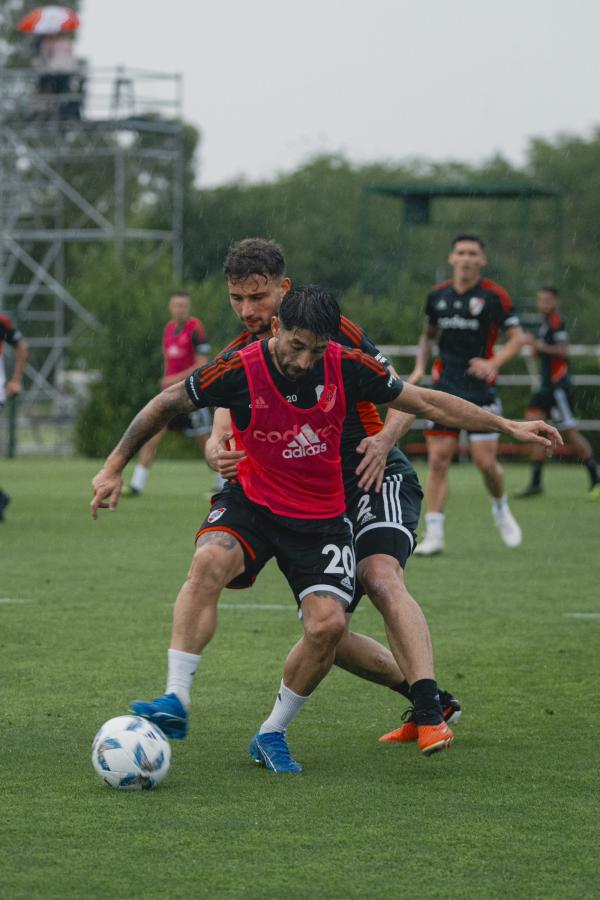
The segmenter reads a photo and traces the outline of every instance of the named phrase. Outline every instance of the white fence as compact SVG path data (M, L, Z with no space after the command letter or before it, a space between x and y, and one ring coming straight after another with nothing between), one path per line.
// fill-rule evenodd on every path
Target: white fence
M534 365L531 354L526 347L521 356L527 364L528 372L523 374L499 374L497 382L498 387L527 386L533 391L539 385L539 376ZM417 351L417 345L391 345L378 345L379 351L392 360L407 359L414 361ZM570 345L569 351L570 357L579 357L596 358L600 369L600 345ZM574 386L587 386L600 387L600 374L576 374L571 376L571 380ZM586 431L600 431L600 419L582 419L577 421L580 429ZM411 430L422 430L425 424L423 420L415 420ZM411 370L411 368L396 367L401 376L407 377ZM426 376L422 381L423 386L432 384L431 376Z

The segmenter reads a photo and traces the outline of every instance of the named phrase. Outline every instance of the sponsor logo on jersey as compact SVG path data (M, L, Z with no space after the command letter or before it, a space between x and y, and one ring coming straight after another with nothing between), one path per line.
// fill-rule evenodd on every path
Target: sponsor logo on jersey
M310 425L306 424L299 429L296 435L288 444L282 453L283 458L290 459L317 455L327 451L327 443L322 441L317 433L312 429ZM322 431L328 430L324 428Z
M436 307L436 309L441 311L447 309L447 303L445 299L441 299L437 302Z
M472 330L478 330L480 325L479 320L472 318L468 319L457 315L440 318L438 321L439 326L443 329Z
M469 301L469 311L472 316L479 316L479 315L483 309L485 302L483 298L477 297L471 297Z
M268 409L269 407L268 403L264 399L262 396L258 395L255 399L254 406L255 409Z
M207 518L207 523L212 523L218 520L226 511L226 507L221 507L216 509L215 509L210 512Z
M318 399L318 406L326 413L330 412L334 408L337 391L337 385L326 385Z
M295 425L290 429L283 432L275 430L269 431L263 431L259 429L253 429L252 436L258 441L274 444L281 442L288 444L294 439L301 440L300 437L308 443L314 443L325 442L335 429L333 425L327 425L322 428L312 429L310 425L306 424L302 426ZM308 435L314 436L314 440L309 440Z
M353 585L352 582L350 578L346 576L341 581L341 585L349 589L353 589Z

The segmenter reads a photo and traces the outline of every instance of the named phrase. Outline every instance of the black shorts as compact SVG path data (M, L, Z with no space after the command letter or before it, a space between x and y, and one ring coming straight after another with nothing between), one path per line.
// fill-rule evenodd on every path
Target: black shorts
M563 381L551 386L544 387L532 395L527 411L532 414L539 410L552 420L557 429L562 430L576 427L576 420L573 411L573 395L571 383Z
M397 559L403 570L416 544L416 534L421 508L423 493L416 475L392 471L385 475L380 494L373 491L366 493L355 485L347 494L347 513L352 523L357 567L361 560L376 554L385 554ZM350 612L355 609L363 592L362 587L357 577L355 596Z
M458 438L461 429L448 426L429 420L426 424L424 431L425 437L432 437L449 436ZM496 432L474 432L468 431L467 434L470 441L478 441L497 440L500 435ZM502 405L500 399L496 398L493 402L482 404L479 403L475 404L484 410L498 415L502 415Z
M189 414L181 414L173 418L167 425L168 430L174 432L182 432L188 437L195 437L201 435L210 435L212 428L212 419L211 414L208 408L202 408L196 410Z
M250 587L266 563L274 556L290 586L299 606L306 595L318 591L327 591L349 607L354 598L355 562L350 521L344 516L323 520L296 520L298 528L290 527L290 520L278 517L265 508L251 502L237 484L227 484L224 489L211 498L211 509L195 537L211 531L225 531L237 539L244 551L245 571L227 586L234 589Z

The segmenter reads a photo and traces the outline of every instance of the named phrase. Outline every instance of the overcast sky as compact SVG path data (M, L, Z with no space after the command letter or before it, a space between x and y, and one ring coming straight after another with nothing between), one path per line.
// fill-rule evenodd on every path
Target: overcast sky
M453 157L476 162L498 151L521 163L530 136L552 137L562 130L587 135L600 121L599 101L600 71L600 1L591 0L341 0L84 0L77 52L94 66L121 65L184 74L184 116L202 131L199 180L204 186L220 184L242 176L249 180L267 179L293 168L317 152L341 152L355 162L400 159L416 155L442 161Z

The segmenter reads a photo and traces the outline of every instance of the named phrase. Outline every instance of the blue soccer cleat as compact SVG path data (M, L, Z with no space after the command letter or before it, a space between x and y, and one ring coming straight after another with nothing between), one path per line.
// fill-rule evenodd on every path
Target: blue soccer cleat
M285 732L273 732L261 734L257 733L252 740L248 752L257 764L262 766L269 771L277 773L300 773L304 770L291 756L285 737Z
M188 713L175 693L169 693L156 698L150 701L134 701L130 704L130 708L133 713L146 719L157 725L169 739L185 739L188 729Z

